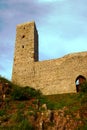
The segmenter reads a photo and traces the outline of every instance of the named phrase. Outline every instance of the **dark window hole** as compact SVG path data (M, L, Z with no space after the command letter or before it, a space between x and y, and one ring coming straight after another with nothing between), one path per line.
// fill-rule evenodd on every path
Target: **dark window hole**
M26 36L24 35L21 37L24 38Z
M24 45L22 45L22 48L24 48Z

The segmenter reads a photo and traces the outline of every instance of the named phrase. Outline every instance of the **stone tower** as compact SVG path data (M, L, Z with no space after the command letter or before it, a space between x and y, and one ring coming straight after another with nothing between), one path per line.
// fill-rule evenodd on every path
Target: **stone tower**
M65 93L76 93L77 89L80 88L80 84L85 80L86 82L87 78L87 52L81 52L77 53L69 54L63 57L56 59L42 61L38 62L38 35L35 24L34 22L28 22L30 23L21 24L17 26L16 42L15 49L14 61L12 77L12 81L17 84L23 86L28 86L32 87L36 89L40 89L43 94L47 95ZM79 84L76 84L77 81L79 81Z
M35 61L38 61L38 35L35 24L34 22L28 22L30 23L21 24L17 26L16 33L16 42L15 47L14 62L13 66L12 81L17 84L24 86L31 85L33 86L34 80L33 82L34 78L34 65Z

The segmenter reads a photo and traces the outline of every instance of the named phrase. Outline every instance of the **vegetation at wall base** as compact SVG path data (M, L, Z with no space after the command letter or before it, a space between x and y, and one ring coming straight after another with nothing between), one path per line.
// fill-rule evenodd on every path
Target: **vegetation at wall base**
M39 90L36 90L32 88L27 86L28 87L23 87L15 86L13 89L12 93L11 94L12 99L15 100L28 100L32 98L36 98L40 97L41 93Z
M87 93L87 82L85 82L81 84L81 92L86 93Z

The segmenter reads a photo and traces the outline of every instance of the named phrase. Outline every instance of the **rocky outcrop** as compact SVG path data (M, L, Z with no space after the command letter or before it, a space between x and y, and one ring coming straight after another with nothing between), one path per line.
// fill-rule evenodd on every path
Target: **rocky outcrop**
M34 125L35 130L73 130L77 128L84 123L81 121L81 116L79 110L76 114L75 112L74 115L68 114L65 113L68 112L68 108L64 107L63 109L57 110L46 110L42 112L37 112L35 118L32 118L34 123L33 125Z
M0 106L5 99L7 94L7 93L9 89L9 84L7 83L2 83L1 81L0 86Z

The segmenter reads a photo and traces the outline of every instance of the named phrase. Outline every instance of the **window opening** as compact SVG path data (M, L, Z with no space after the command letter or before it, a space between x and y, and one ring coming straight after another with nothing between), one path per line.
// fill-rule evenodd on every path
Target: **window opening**
M21 37L24 38L26 36L24 35Z
M24 45L22 45L22 48L24 48Z
M76 78L75 82L76 86L77 93L78 92L82 91L81 90L81 84L85 82L86 80L86 78L84 76L80 75Z

